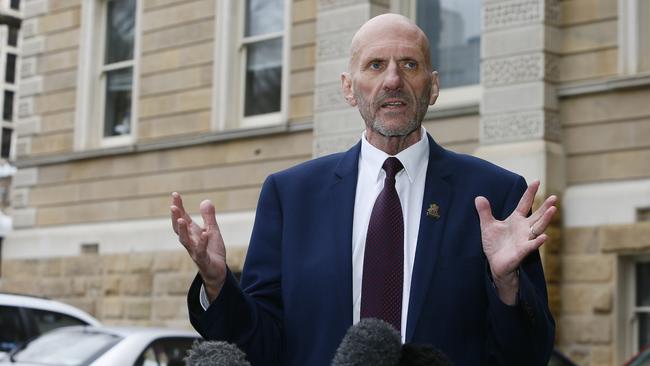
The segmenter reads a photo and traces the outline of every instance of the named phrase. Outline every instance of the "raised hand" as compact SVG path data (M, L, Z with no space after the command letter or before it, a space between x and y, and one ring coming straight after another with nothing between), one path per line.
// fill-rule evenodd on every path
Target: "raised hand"
M510 216L503 221L499 221L493 217L489 201L484 197L476 197L475 204L480 220L481 232L483 249L488 261L499 296L504 303L511 305L515 303L519 283L517 273L517 269L525 257L540 247L548 238L544 233L557 209L554 205L558 198L553 195L547 198L544 202L531 216L527 217L532 207L535 195L540 185L539 181L534 181L528 187L521 198L517 207Z
M226 266L226 256L225 245L216 220L214 205L208 200L201 201L200 210L204 226L202 227L193 221L189 214L185 211L180 194L172 193L171 217L173 230L178 236L180 242L185 248L197 266L203 281L208 298L212 301L217 297L225 281L227 271Z

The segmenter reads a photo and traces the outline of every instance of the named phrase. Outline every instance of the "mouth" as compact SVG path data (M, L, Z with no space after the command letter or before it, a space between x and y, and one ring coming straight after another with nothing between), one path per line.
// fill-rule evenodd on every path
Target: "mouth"
M400 100L386 100L381 104L381 108L392 109L400 109L406 106L407 105L404 101Z

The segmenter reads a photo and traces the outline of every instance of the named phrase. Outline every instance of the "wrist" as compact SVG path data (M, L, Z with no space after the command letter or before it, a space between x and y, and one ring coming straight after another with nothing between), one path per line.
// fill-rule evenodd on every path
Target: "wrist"
M502 302L508 305L515 305L517 301L517 297L519 286L519 268L509 273L502 275L496 275L492 272L492 279L498 295Z

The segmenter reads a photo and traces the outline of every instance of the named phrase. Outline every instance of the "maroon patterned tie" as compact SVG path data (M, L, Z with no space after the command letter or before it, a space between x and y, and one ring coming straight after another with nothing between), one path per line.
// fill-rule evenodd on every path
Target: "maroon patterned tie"
M388 157L382 166L386 173L384 187L377 198L372 211L368 227L364 257L362 284L361 309L361 318L377 318L392 324L399 332L401 328L403 277L403 245L404 238L403 215L399 197L395 187L395 175L404 168L401 163L396 157Z

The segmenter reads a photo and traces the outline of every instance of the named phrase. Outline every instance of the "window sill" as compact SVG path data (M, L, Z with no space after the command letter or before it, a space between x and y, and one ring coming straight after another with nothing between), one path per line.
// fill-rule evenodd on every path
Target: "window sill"
M313 126L313 122L305 122L303 123L283 124L264 127L234 129L209 133L198 135L175 137L160 141L146 142L141 142L126 146L119 146L45 156L20 158L15 161L16 167L22 168L65 163L82 160L152 151L180 148L224 141L279 134L300 132L312 130Z
M622 76L606 79L585 81L560 84L557 90L557 94L559 98L589 94L602 93L631 88L647 86L650 85L650 72L638 73L640 74Z

